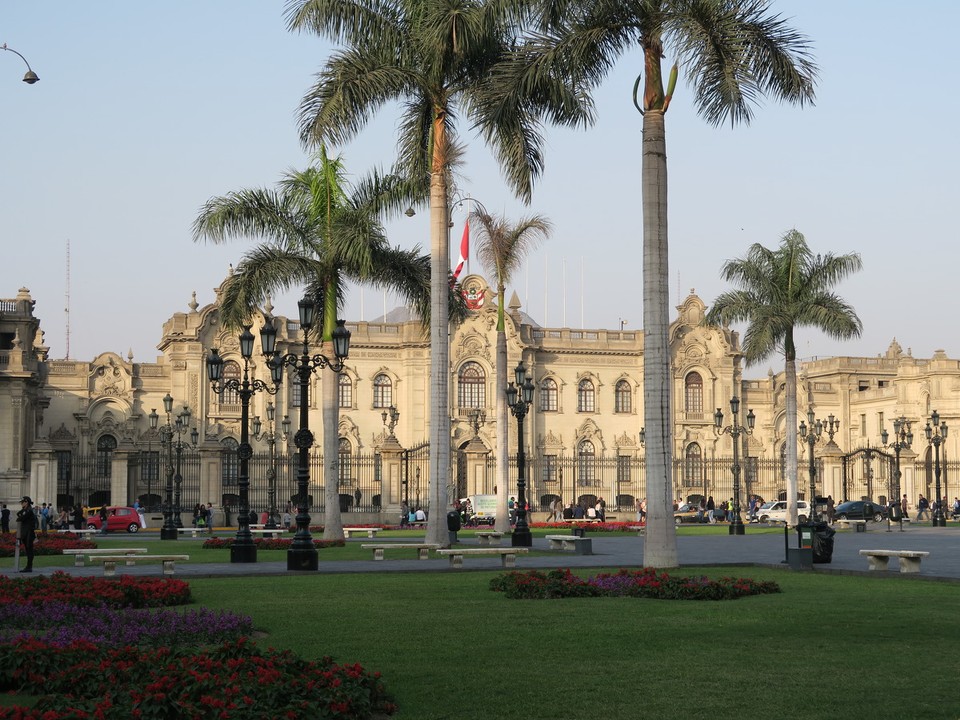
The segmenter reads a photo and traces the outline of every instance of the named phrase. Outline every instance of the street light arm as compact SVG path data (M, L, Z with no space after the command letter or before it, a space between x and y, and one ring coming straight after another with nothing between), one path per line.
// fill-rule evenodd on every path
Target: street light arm
M32 85L39 81L38 75L33 71L25 57L19 52L7 46L4 42L0 47L0 49L12 52L21 58L27 67L28 71L23 78L23 82Z

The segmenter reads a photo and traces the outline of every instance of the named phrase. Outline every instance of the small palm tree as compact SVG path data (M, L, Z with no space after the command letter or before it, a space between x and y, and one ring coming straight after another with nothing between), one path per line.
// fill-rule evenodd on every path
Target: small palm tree
M450 275L449 237L450 167L461 148L456 137L457 121L463 113L493 150L512 189L527 203L531 198L533 183L543 168L540 119L547 114L553 122L583 123L590 113L569 87L552 76L518 90L500 103L490 103L491 85L497 82L496 66L516 47L522 25L536 1L433 0L288 0L285 13L291 30L309 30L343 45L328 58L301 104L301 138L307 143L350 141L385 104L399 102L399 162L407 178L429 178L431 363L430 374L430 509L426 541L442 546L450 544L445 519L450 462L448 287Z
M803 235L794 229L784 235L778 248L771 250L757 243L751 246L745 258L731 260L723 265L722 277L741 288L720 294L706 316L705 322L711 324L748 322L742 345L743 356L748 365L761 361L775 351L783 353L785 360L786 434L785 459L788 488L787 498L789 523L797 524L797 394L795 329L802 327L816 327L835 339L848 339L860 336L862 324L852 307L835 294L832 288L842 279L862 269L859 254L832 255L813 255Z
M496 392L497 454L496 458L497 476L497 500L496 531L509 532L508 499L509 482L509 409L506 402L505 393L508 380L507 355L505 324L505 287L528 254L542 240L549 236L551 225L547 219L539 215L521 219L516 225L510 225L505 218L492 216L481 210L472 213L472 217L479 224L477 256L490 276L495 279L497 290L497 306Z
M369 175L351 190L347 185L342 159L328 157L324 147L320 149L317 165L301 171L286 172L276 190L246 189L208 200L193 223L194 239L220 243L235 239L258 238L264 242L246 253L225 285L221 300L220 314L225 327L240 328L270 294L300 285L321 310L320 342L331 342L347 279L365 281L395 291L420 312L425 323L428 316L429 259L418 251L389 248L379 216L400 210L411 197L410 187L395 176ZM338 437L339 425L336 376L325 370L321 374L325 503L324 538L343 538L339 496Z
M671 377L667 216L667 167L665 118L681 67L692 84L697 112L711 124L750 122L752 104L766 95L801 105L812 102L816 68L810 57L808 41L779 16L772 14L768 0L576 0L539 0L540 31L518 49L513 62L495 76L494 86L509 88L502 110L508 109L514 98L555 74L567 77L571 96L589 107L588 91L607 75L620 57L640 47L645 65L634 86L634 105L642 113L643 315L644 345L644 413L648 507L644 565L669 568L678 564L676 535L673 527ZM665 79L663 61L669 51L678 61Z

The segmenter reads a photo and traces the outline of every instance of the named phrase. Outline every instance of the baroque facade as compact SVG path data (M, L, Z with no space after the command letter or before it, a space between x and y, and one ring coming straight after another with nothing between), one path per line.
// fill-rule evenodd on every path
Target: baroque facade
M163 325L156 362L140 362L107 351L91 360L51 360L27 288L13 299L0 301L0 499L9 503L28 493L38 502L140 504L159 509L175 458L149 420L153 411L164 425L163 396L174 398L173 418L190 408L184 423L185 452L177 456L177 504L186 512L198 501L236 510L237 442L240 436L240 404L236 394L215 395L206 379L205 357L215 347L225 360L224 377L239 377L243 366L237 335L220 327L216 300L201 307L195 297ZM558 496L566 503L605 497L608 507L629 513L645 494L642 387L644 348L642 331L545 328L524 314L515 293L507 309L508 369L523 361L537 389L525 425L529 497L536 511ZM313 375L308 400L311 430L320 437L319 382L338 382L341 510L367 513L363 520L392 519L402 499L416 506L427 499L429 334L402 308L376 321L346 323L352 334L349 358L339 377L327 369ZM893 433L892 420L903 415L913 423L914 445L901 453L903 493L932 495L931 451L922 428L934 409L948 425L957 420L960 364L939 351L929 360L915 359L894 341L880 357L823 357L798 364L798 404L800 419L810 407L819 419L836 421L814 446L818 491L838 499L868 496L879 501L894 492L892 454L881 446L883 428ZM701 494L723 499L732 495L731 437L715 433L714 410L721 407L728 425L731 396L741 397L741 425L749 408L756 416L754 433L741 435L742 493L782 498L786 489L782 456L786 435L783 373L770 370L765 379L744 379L738 334L730 329L703 325L706 304L692 291L678 308L669 333L673 360L674 486L678 500ZM495 378L496 318L495 295L482 276L470 275L463 282L472 310L469 320L451 330L450 370L453 465L445 481L449 498L496 491L495 450L499 441L516 451L516 425L497 427ZM296 422L302 397L290 377L275 395L255 394L249 414L260 417L262 431L253 441L250 495L252 508L265 512L267 466L277 467L280 506L295 494L293 448L281 429L285 416ZM276 315L279 350L299 353L301 338L298 322ZM956 495L953 434L941 446L945 488ZM322 500L322 458L311 462L313 512ZM799 489L806 498L810 445L801 441ZM254 354L252 376L270 381L265 361ZM267 423L267 403L275 405L275 426ZM268 455L270 431L277 444L275 457ZM193 427L198 431L195 446L187 436ZM261 315L274 316L269 303Z

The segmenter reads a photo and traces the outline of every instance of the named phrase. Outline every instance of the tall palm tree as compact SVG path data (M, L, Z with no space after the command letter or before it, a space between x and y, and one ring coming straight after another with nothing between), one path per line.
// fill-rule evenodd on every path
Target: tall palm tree
M246 189L208 200L193 223L194 239L220 243L235 239L260 238L262 243L245 254L226 284L221 299L220 315L225 327L240 327L269 294L302 285L321 311L318 331L321 342L331 342L347 279L366 281L395 291L427 318L429 259L415 250L389 248L379 216L398 211L411 197L409 186L393 175L381 177L375 172L350 189L346 181L342 158L328 158L325 148L319 149L317 166L285 173L276 190ZM343 538L339 496L339 478L337 377L327 370L320 372L323 436L325 512L324 538Z
M515 48L525 13L535 0L289 0L285 10L291 30L310 30L342 45L330 56L300 105L301 137L307 143L330 141L341 145L354 137L385 103L398 101L400 114L398 148L400 166L408 177L429 179L431 281L430 456L430 512L426 542L449 545L445 522L446 490L450 477L449 330L448 324L450 163L458 151L456 124L460 112L468 113L472 125L492 148L513 191L529 203L534 181L543 167L539 119L547 113L552 121L582 124L589 118L589 109L569 87L549 74L535 86L524 87L499 104L487 103L494 68Z
M711 324L748 322L742 345L743 356L748 365L761 361L775 351L783 353L785 360L785 407L786 421L785 470L788 484L787 497L789 523L797 524L797 398L795 330L800 327L814 327L837 339L848 339L860 336L862 324L852 307L835 294L832 288L843 279L862 268L859 254L833 255L813 255L800 231L794 230L785 233L778 248L770 250L757 243L751 246L745 258L730 260L723 265L722 277L741 288L720 294L705 317L705 322Z
M644 565L665 568L678 564L675 532L673 527L671 373L669 346L669 298L665 118L681 67L693 89L696 110L710 124L750 122L753 103L766 95L802 106L813 101L816 72L807 39L770 10L769 0L540 0L541 31L518 49L515 59L495 80L498 85L522 89L535 84L541 75L566 74L574 96L597 84L623 55L638 47L643 51L644 67L634 86L634 105L643 115L642 191L643 247L644 413L648 510ZM676 60L666 83L662 65L668 51Z
M496 378L496 423L498 439L496 461L497 471L497 508L495 529L502 532L509 531L508 501L509 473L509 431L509 411L505 395L508 379L506 334L505 327L505 287L530 251L542 240L547 238L552 228L549 220L539 215L523 218L513 226L504 217L495 217L482 210L476 210L470 216L479 223L477 249L477 256L487 272L496 281L497 295L497 339L495 372Z

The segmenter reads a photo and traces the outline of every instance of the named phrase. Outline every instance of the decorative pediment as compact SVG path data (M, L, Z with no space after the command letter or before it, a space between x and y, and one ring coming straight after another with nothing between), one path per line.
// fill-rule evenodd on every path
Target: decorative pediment
M61 423L60 427L50 432L48 436L48 439L53 442L68 442L77 440L76 435L66 428L65 424Z
M130 372L123 361L111 354L105 354L95 361L90 377L90 393L92 397L120 397L125 398L129 396L132 385L132 380Z

